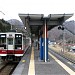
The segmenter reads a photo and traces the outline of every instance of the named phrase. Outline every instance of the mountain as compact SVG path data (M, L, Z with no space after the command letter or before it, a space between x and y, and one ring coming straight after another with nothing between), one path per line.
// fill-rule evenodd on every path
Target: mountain
M16 19L11 19L7 21L11 24L11 29L16 30L18 31L16 32L20 32L24 31L24 27L23 23Z
M64 25L65 30L64 28L65 35L65 39L68 40L73 40L74 39L75 31L75 21L71 20L73 21L67 21L63 23ZM54 28L49 31L48 32L48 38L51 40L58 40L63 39L63 30L58 30L58 26Z
M11 19L7 21L12 25L21 26L23 26L23 23L16 19Z
M65 28L75 35L75 21L73 20L71 21L65 22L64 25L65 23Z

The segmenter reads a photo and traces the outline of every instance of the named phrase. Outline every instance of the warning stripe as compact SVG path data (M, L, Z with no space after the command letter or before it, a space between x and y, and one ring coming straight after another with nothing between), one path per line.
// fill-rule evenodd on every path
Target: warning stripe
M35 71L34 58L34 47L32 47L31 57L29 67L28 75L35 75Z
M59 60L53 55L49 52L49 55L61 66L71 75L75 75L75 72L72 70L67 66Z

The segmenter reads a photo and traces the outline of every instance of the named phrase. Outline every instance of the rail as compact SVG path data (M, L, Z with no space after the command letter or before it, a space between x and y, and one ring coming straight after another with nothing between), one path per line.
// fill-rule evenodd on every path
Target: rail
M0 75L11 75L11 74L16 66L17 66L17 62L16 64L14 63L8 63L4 65L0 70Z

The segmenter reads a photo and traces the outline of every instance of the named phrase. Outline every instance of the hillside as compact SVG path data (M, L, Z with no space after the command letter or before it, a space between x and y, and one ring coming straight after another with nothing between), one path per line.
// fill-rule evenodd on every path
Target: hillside
M16 19L11 19L7 21L12 25L23 25L23 23Z
M73 39L74 41L75 28L75 21L68 21L64 23L65 27L64 32L65 30L65 39L68 40L72 40ZM62 30L58 30L58 26L52 29L53 30L48 31L48 38L51 40L58 40L63 39L63 31Z
M10 30L10 23L9 23L3 19L0 19L0 32L6 32Z
M21 32L24 31L24 27L23 23L16 19L11 19L7 21L11 24L13 30L17 30L17 32Z

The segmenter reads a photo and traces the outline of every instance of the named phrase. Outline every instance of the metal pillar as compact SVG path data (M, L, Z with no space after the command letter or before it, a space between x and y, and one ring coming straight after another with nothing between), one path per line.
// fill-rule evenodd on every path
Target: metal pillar
M43 33L41 37L40 38L40 59L44 61L45 62L49 61L48 60L48 44L47 31L47 22L45 18L44 20L44 25L41 32L43 31Z
M44 29L45 27L44 34L45 32L44 37L44 61L47 62L48 58L48 44L47 31L47 25L46 18L44 24L45 24Z
M44 38L40 37L40 59L43 60L43 39Z
M46 43L47 39L46 41L47 36L46 31L47 33L46 26L46 19L45 22L45 62L47 62L46 56L47 52L46 47L47 45Z

